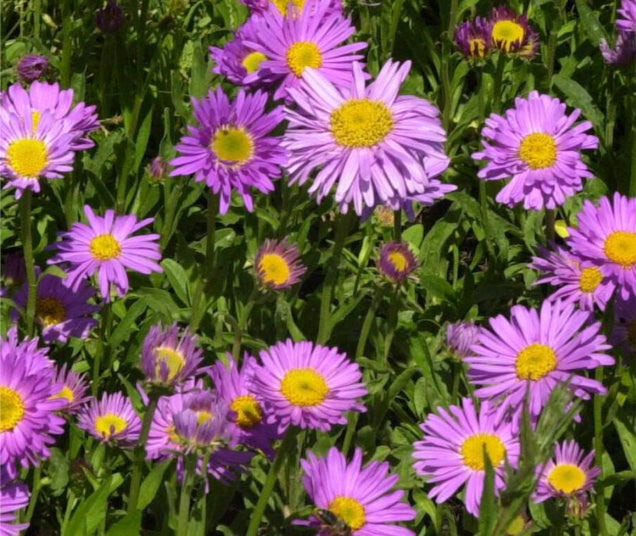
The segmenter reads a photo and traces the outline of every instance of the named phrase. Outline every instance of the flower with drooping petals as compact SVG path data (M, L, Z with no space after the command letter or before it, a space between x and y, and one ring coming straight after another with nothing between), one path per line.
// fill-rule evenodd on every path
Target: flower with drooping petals
M446 331L446 340L447 344L450 348L458 357L463 358L470 355L472 345L477 342L479 333L481 328L472 322L459 322L448 325Z
M360 367L337 349L314 344L306 341L296 342L290 339L280 342L260 352L260 360L262 365L254 368L252 387L256 396L260 397L271 409L266 422L278 424L278 428L281 433L290 425L327 431L335 424L346 424L346 412L355 411L364 412L366 407L357 400L367 394Z
M616 25L619 31L626 32L632 34L636 34L636 0L622 0L620 9L618 9L618 16L616 21Z
M615 317L611 339L612 344L616 347L621 347L626 354L631 355L636 354L636 297L633 296L626 300L617 299L615 306Z
M557 247L555 251L542 248L537 249L540 256L534 257L530 267L543 273L541 277L535 281L534 285L548 283L559 288L547 298L551 301L562 300L567 303L577 304L584 310L593 311L595 304L602 312L613 295L615 288L614 284L604 275L604 269L589 262L583 262L565 248Z
M108 0L106 6L97 11L95 18L96 25L103 33L114 33L122 26L125 21L124 13L120 5L114 0Z
M599 46L605 63L617 67L627 67L636 61L636 33L632 33L619 31L616 41L614 49L611 49L608 43L605 39L601 39Z
M500 406L502 410L511 412L519 418L528 389L529 393L529 413L535 421L557 385L568 383L574 395L583 399L589 399L591 394L603 394L607 392L602 383L575 373L580 369L593 369L614 364L614 359L603 352L610 348L602 332L600 323L591 321L590 312L578 310L570 303L544 301L539 311L518 305L512 307L510 320L501 315L491 318L489 322L491 329L484 328L480 330L478 342L472 346L470 355L463 359L469 365L468 378L472 383L481 387L475 391L475 396L492 400Z
M88 383L85 376L74 371L65 364L57 370L54 382L60 389L51 397L54 399L59 399L64 401L65 405L59 408L62 411L69 413L77 413L79 410L90 398L87 394L88 390Z
M30 54L24 57L17 63L17 72L20 79L28 83L30 83L40 79L45 74L49 67L49 61L46 57L34 54Z
M17 536L30 525L27 523L15 523L17 519L16 512L24 508L29 504L30 496L29 490L25 484L21 482L14 482L12 477L4 468L0 468L0 536Z
M257 366L256 358L246 354L240 371L232 355L227 355L228 364L218 361L208 370L220 398L230 408L229 417L230 427L234 429L238 442L262 450L270 456L274 454L271 443L279 437L276 426L267 422L267 410L262 399L256 395L251 385L251 378Z
M520 447L519 442L510 422L500 418L487 401L482 403L478 413L472 400L464 397L461 407L452 405L447 409L438 408L436 413L430 414L421 426L425 437L414 444L415 470L417 474L427 477L427 482L435 485L428 495L439 503L445 502L454 495L461 486L466 484L465 501L467 511L478 518L484 483L486 463L484 453L486 452L495 472L495 491L496 495L504 487L505 461L514 468L518 462Z
M487 165L477 174L482 180L490 181L513 178L497 195L496 200L511 207L523 202L526 209L539 210L545 208L552 209L565 203L566 199L583 189L582 179L593 176L581 158L581 149L597 149L599 141L596 136L586 134L592 127L590 120L574 125L582 110L576 109L571 115L566 115L566 105L558 99L532 91L527 99L517 98L514 107L506 111L504 117L493 113L486 120L486 125L482 131L484 150L473 154L474 160L487 160Z
M38 465L40 460L50 457L50 446L55 440L53 436L63 433L65 421L55 413L63 404L58 400L52 399L60 387L54 383L55 370L53 362L48 359L48 349L37 347L37 339L18 341L16 328L12 328L8 334L8 339L2 339L0 347L0 462L5 469L13 475L19 466L26 468L32 465Z
M603 269L609 280L615 284L623 300L627 300L631 296L636 296L636 198L629 198L616 192L612 201L606 196L601 197L597 208L591 201L586 201L578 215L578 227L570 229L570 236L566 241L573 253Z
M362 466L362 449L356 448L351 462L347 463L346 456L333 446L324 457L318 457L311 451L305 459L300 461L305 474L303 481L309 497L318 509L329 511L348 527L352 536L414 536L414 532L395 523L414 520L416 512L404 499L405 493L401 490L393 490L399 479L398 474L390 474L389 463L373 461ZM332 536L334 532L322 524L315 513L309 524L319 528L317 535L322 536Z
M298 87L305 71L310 66L335 86L350 86L352 81L351 63L364 58L358 52L366 48L367 44L363 42L344 44L347 39L353 35L355 28L350 20L339 13L328 14L329 6L326 2L307 0L307 4L315 6L315 9L306 8L295 17L285 17L274 9L261 19L261 25L255 33L253 41L246 38L246 45L265 56L257 71L246 80L251 81L262 79L267 82L277 83L278 87L274 94L274 99L286 99L290 104L294 101L288 93L289 88Z
M410 61L403 64L387 61L374 82L366 86L361 63L353 63L354 81L348 88L337 88L318 72L308 68L299 87L288 90L298 106L295 110L287 109L289 124L284 143L290 154L289 172L292 183L305 184L315 170L318 171L308 192L316 195L319 203L337 184L335 198L344 213L352 202L359 216L368 208L381 204L397 210L407 201L426 192L431 180L447 169L449 160L444 151L446 136L439 120L437 108L424 99L412 96L398 96L398 92L410 69Z
M488 54L492 46L491 37L492 29L492 25L488 19L478 16L472 21L465 21L457 27L454 38L456 44L461 51L467 58L476 59L484 59Z
M551 497L570 497L583 495L593 487L600 472L599 468L593 466L594 460L594 450L586 454L575 441L571 440L555 445L555 458L548 461L540 475L534 498L536 503L540 503Z
M97 216L89 205L85 205L84 210L88 223L74 223L69 231L61 233L62 240L52 246L59 251L53 258L49 259L48 264L69 263L68 277L64 281L67 286L77 291L83 279L96 273L101 294L105 301L109 302L111 298L111 282L120 297L125 295L129 288L129 283L126 268L145 274L164 271L157 261L162 258L157 241L161 235L152 234L132 236L132 234L155 220L151 218L138 221L136 215L116 216L114 210L107 210L104 217Z
M302 263L300 259L300 253L297 246L288 242L287 239L277 240L266 239L257 252L254 265L259 283L268 288L275 290L284 290L290 288L299 282L306 271L306 267Z
M514 53L527 58L531 58L535 56L537 52L539 43L539 36L530 26L526 15L518 15L515 10L504 6L500 6L493 9L490 15L489 20L491 31L491 38L492 46L506 53Z
M109 443L115 443L125 446L134 445L139 439L142 423L134 409L130 400L121 393L117 392L112 394L105 393L100 400L93 398L80 412L78 418L78 426L86 431L102 442Z
M393 241L385 244L381 249L379 256L378 267L379 271L388 279L393 282L400 283L404 282L413 271L418 267L418 263L407 242L403 242Z
M92 287L81 281L76 291L64 285L64 279L55 275L47 274L39 280L36 292L35 320L42 325L42 337L45 342L49 343L56 340L63 343L67 341L69 337L87 338L98 322L90 316L99 310L98 306L87 304L88 300L92 298L95 293ZM26 284L14 295L14 302L26 310L28 298L28 285ZM17 320L18 313L14 310L13 321Z
M287 163L285 150L281 147L280 138L268 135L284 120L283 107L276 107L265 113L268 97L267 93L259 91L249 95L241 89L232 103L220 87L199 101L193 99L195 117L201 126L188 126L189 134L182 138L176 149L181 154L170 162L174 169L170 176L193 175L197 182L205 182L216 194L220 194L220 212L225 215L230 205L232 190L239 191L248 211L253 211L253 201L250 191L253 187L265 195L275 190L272 180L281 177L281 167Z

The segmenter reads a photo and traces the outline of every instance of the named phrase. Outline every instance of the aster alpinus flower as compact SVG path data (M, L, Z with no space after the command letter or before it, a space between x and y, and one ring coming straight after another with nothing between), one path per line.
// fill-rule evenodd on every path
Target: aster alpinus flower
M636 34L636 0L622 0L620 9L618 9L618 14L616 22L617 28L621 31Z
M300 461L305 474L303 481L309 497L318 509L328 512L349 528L351 536L414 536L414 532L396 523L414 520L416 511L404 501L405 491L393 489L399 479L398 474L390 474L389 463L373 461L363 466L361 448L356 449L350 463L343 454L333 446L324 457L318 457L311 451L305 459ZM308 525L318 528L318 536L331 536L335 533L324 525L319 515L314 514Z
M463 358L470 355L472 345L477 342L479 333L481 328L472 322L458 322L453 324L448 324L446 331L446 342L449 347L458 357Z
M486 120L486 125L482 131L484 150L473 154L475 160L484 160L488 163L477 175L482 179L488 181L512 179L497 195L496 200L511 207L523 202L524 208L533 210L552 209L564 204L567 199L583 189L582 179L593 177L582 159L581 150L598 148L598 137L585 133L592 128L592 122L586 121L574 125L582 110L576 109L570 115L566 115L566 105L555 98L532 91L527 99L517 98L514 107L506 111L504 117L493 113Z
M255 259L254 266L259 283L265 287L274 290L283 290L288 289L299 282L306 271L306 267L302 264L298 247L294 244L290 244L287 239L277 240L266 239L257 252Z
M159 234L131 236L138 230L154 221L152 217L138 221L136 215L116 216L114 210L107 210L104 217L97 216L87 204L84 209L88 224L79 222L73 224L70 231L61 233L62 240L52 245L59 252L47 262L53 264L66 263L69 267L65 285L77 291L81 284L82 280L96 273L101 295L107 303L111 300L111 283L115 286L119 297L123 296L128 292L129 284L126 268L145 274L164 271L157 262L161 257L158 244Z
M296 16L302 13L307 9L312 10L316 10L312 0L239 0L255 13L266 14L276 11L282 15L287 16ZM329 9L328 13L335 12L342 12L343 8L342 0L318 0L322 4L326 4Z
M43 56L34 54L30 54L20 59L17 65L18 76L24 81L30 83L40 79L45 74L49 67L49 60Z
M605 63L617 67L628 67L636 61L636 32L632 33L623 31L619 31L614 48L610 48L608 42L604 39L601 40L599 46Z
M502 6L493 9L489 18L492 46L506 53L515 53L523 57L530 58L537 54L539 42L539 36L530 26L526 15L518 15L513 9Z
M289 172L292 183L305 184L316 171L309 193L315 194L319 203L336 186L335 199L344 213L352 203L357 214L362 215L367 208L385 205L397 211L406 202L426 192L430 182L448 168L449 160L444 151L446 136L438 117L439 111L425 99L409 96L398 96L398 92L410 69L410 61L403 64L388 61L382 68L375 81L366 87L362 64L353 63L354 82L349 86L338 88L317 71L307 68L299 87L288 90L296 103L296 109L287 109L289 124L284 143L290 154Z
M476 59L484 59L488 54L492 46L492 24L488 19L478 16L472 21L465 21L456 28L454 39L456 44L461 51L467 58Z
M16 523L18 515L17 511L23 509L29 504L30 496L29 490L24 483L13 481L12 476L4 468L0 468L0 536L17 536L30 525L27 523Z
M410 248L409 244L405 242L393 241L383 245L379 254L378 268L381 274L389 280L395 283L403 283L408 277L418 266L418 262Z
M99 440L106 443L115 443L125 446L135 445L139 438L142 424L140 419L133 407L131 401L121 393L106 394L99 400L93 399L83 407L78 416L78 426L86 431Z
M52 397L54 399L59 399L65 403L59 410L68 413L77 413L79 410L90 398L87 394L88 390L88 383L85 376L74 371L65 364L58 369L54 381L57 386L58 390Z

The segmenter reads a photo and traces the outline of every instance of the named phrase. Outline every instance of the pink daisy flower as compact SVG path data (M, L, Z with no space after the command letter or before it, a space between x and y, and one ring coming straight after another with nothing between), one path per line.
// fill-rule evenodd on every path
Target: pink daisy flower
M106 443L116 443L129 446L135 444L139 438L142 424L129 399L121 393L104 394L99 401L93 398L80 412L78 418L78 426L86 431L99 440Z

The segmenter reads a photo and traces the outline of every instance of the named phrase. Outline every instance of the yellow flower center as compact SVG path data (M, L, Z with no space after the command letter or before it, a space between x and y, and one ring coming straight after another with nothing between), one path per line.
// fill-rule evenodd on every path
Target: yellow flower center
M303 407L319 405L325 400L329 392L329 388L324 377L313 369L309 368L296 368L287 372L281 383L280 391L293 405Z
M36 317L41 321L44 326L56 325L65 321L67 316L66 308L58 298L52 297L38 297L36 300Z
M552 487L558 491L563 493L570 494L579 490L586 484L586 476L584 471L575 464L557 464L550 472L547 478Z
M273 283L277 285L281 285L286 283L290 280L291 271L289 266L285 259L280 255L272 253L267 253L262 256L258 265L258 270L264 283Z
M340 519L346 523L352 530L357 530L364 526L366 522L366 514L364 506L357 500L349 497L337 496L330 504L328 509Z
M121 254L122 250L119 241L111 234L100 234L93 238L90 243L90 251L95 260L104 261L110 260L114 258L118 258Z
M157 379L161 378L162 363L165 363L168 370L167 380L169 381L173 380L178 373L182 370L186 362L184 357L181 353L170 347L164 346L159 346L154 351L156 356L155 365L155 374Z
M235 398L232 402L230 407L232 411L236 412L236 422L240 428L250 429L261 423L263 414L261 405L259 403L252 395L243 395Z
M254 143L251 137L243 128L231 127L224 127L217 130L211 143L211 149L216 155L218 159L230 165L238 165L243 164L252 158L254 149Z
M123 431L127 426L127 421L119 415L111 413L108 413L103 415L98 416L95 421L95 430L103 437L108 438Z
M247 55L242 61L242 65L246 70L250 74L256 72L260 68L260 64L269 58L260 52L255 51Z
M25 409L24 402L21 396L17 391L5 386L0 386L0 432L10 431L23 420L25 413Z
M479 38L475 38L470 40L469 41L470 57L475 57L484 58L486 50L486 43L483 39Z
M66 399L69 403L73 402L75 399L73 392L69 387L65 385L59 392L52 396L50 397L53 399L57 399L62 398Z
M541 169L553 166L557 159L557 147L554 138L548 134L544 133L533 133L526 136L522 141L519 151L519 157L532 169Z
M511 20L503 20L495 23L492 30L492 38L498 45L501 48L507 52L509 52L514 44L523 41L525 35L525 31L523 26Z
M320 50L314 42L306 41L295 42L288 50L286 57L288 66L297 77L301 77L306 67L319 68L322 66L322 55Z
M605 241L604 250L608 258L615 263L620 264L623 268L628 269L632 268L636 262L636 233L620 231L617 231L610 234Z
M579 284L580 290L585 293L590 293L594 292L601 283L603 279L603 275L599 269L595 267L589 267L582 270L581 272Z
M392 251L394 252L389 253L388 258L398 272L404 271L408 266L408 260L406 256L401 252L397 251Z
M519 536L523 531L526 525L526 520L523 515L518 515L510 524L507 529L507 536Z
M557 358L552 348L543 344L536 343L528 346L521 351L517 356L515 365L517 374L519 379L536 381L544 377L556 368L557 364Z
M477 433L465 439L461 447L461 454L465 465L471 469L477 471L485 471L484 447L493 467L499 466L502 462L506 453L505 446L499 437L493 434L485 433Z
M393 129L394 123L391 111L383 102L364 99L350 99L332 112L330 119L331 130L337 143L346 147L370 147L382 142Z
M270 0L277 8L281 14L286 15L288 11L288 7L290 3L295 7L301 11L304 7L306 0Z
M48 151L44 142L36 139L22 139L11 142L7 150L7 161L9 166L17 176L32 178L37 178L46 167L48 162Z
M32 132L34 135L36 131L38 126L41 119L41 112L40 112L36 110L32 111Z
M213 417L213 415L211 412L204 410L200 411L197 411L198 424L201 425L203 424Z

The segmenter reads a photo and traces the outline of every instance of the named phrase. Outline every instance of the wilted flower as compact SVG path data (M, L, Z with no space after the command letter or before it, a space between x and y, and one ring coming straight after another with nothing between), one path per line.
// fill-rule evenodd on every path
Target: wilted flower
M30 83L41 78L45 74L49 67L49 61L46 57L39 55L32 54L24 57L17 63L17 71L20 78L24 81Z
M152 161L149 167L150 176L151 176L154 182L161 182L168 176L169 172L169 168L168 163L164 160L162 156L156 156Z
M626 67L632 64L636 59L636 34L620 31L617 37L614 49L611 49L606 40L602 39L600 43L600 49L605 63L611 65L618 67Z
M393 282L398 283L404 282L411 273L417 268L418 264L416 259L410 248L408 243L404 242L393 241L386 244L381 248L379 256L378 267L379 271L388 279Z

